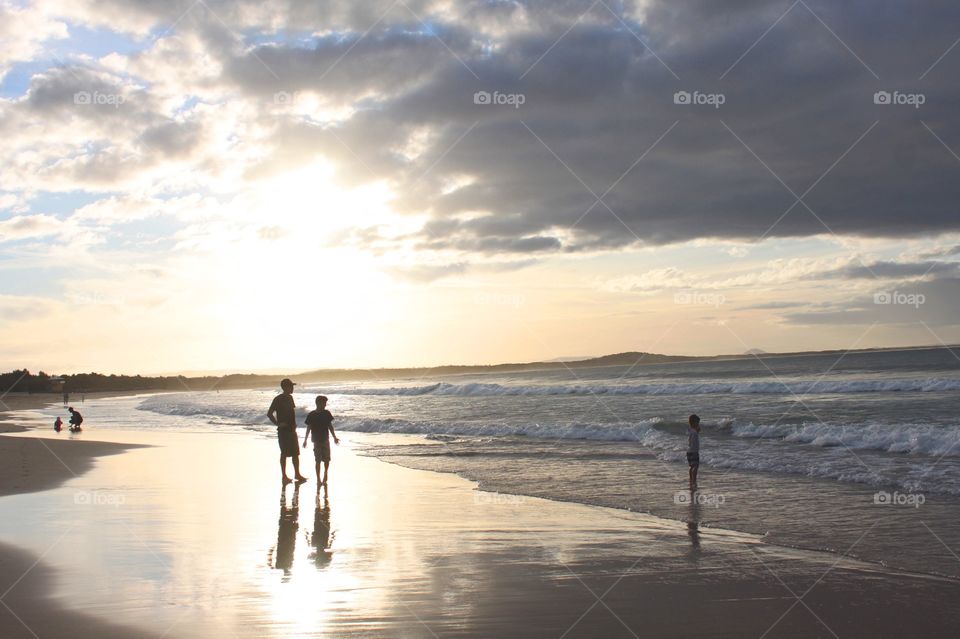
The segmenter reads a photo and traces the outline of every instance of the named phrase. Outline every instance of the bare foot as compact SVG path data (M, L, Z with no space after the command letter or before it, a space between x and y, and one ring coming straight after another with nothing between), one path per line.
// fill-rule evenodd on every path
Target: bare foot
M300 475L296 476L296 478L297 482L304 482L308 481L308 478L304 476Z
M284 475L282 481L283 484L287 484L291 482L292 480L288 477Z

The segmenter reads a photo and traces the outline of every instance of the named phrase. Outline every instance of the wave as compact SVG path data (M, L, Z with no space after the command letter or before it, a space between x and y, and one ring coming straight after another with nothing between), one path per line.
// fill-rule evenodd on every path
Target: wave
M715 438L722 447L724 440L747 439L777 440L785 444L870 450L896 454L916 454L936 457L960 455L960 426L871 422L852 424L809 422L798 424L757 424L726 418L712 422L704 421L704 441ZM338 428L355 432L471 436L520 436L549 439L638 442L664 449L678 450L685 445L686 424L665 421L658 416L627 422L587 423L576 422L554 423L533 422L413 421L398 419L340 416L337 421ZM271 426L263 409L215 401L185 394L150 396L139 404L140 409L168 415L215 418L223 423L251 426ZM300 422L308 411L303 407L297 409Z
M515 396L530 395L539 396L562 395L673 395L728 394L786 394L790 395L897 392L944 392L960 390L960 378L903 378L899 379L847 380L821 380L706 382L679 384L572 384L519 385L488 383L453 384L441 382L424 385L392 387L361 387L347 386L306 389L306 392L325 392L331 394L379 396Z
M845 424L821 423L817 422L798 425L737 423L731 424L730 431L734 437L776 439L793 444L803 444L821 447L843 447L856 450L871 450L899 454L903 453L918 454L936 457L947 456L960 456L960 426L936 426L924 424L887 424L883 423Z
M448 423L412 422L404 420L351 418L337 420L340 430L371 433L420 434L434 437L443 436L498 437L518 436L545 439L633 442L648 445L659 439L677 439L653 427L662 421L658 418L627 423L587 424L578 423L556 424L526 423Z

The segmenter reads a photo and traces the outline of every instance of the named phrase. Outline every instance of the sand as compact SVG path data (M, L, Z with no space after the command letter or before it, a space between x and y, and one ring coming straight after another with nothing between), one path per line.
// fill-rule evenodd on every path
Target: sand
M787 550L763 543L761 538L610 509L477 491L473 483L455 476L404 468L358 454L363 446L381 438L341 432L345 444L335 448L330 490L318 494L309 450L305 459L311 481L299 487L279 485L275 442L259 435L96 432L105 442L61 441L69 465L89 469L57 482L30 471L17 490L34 489L44 481L49 490L0 498L0 539L17 547L0 547L3 591L0 626L0 637L101 637L124 636L215 637L493 637L847 637L956 636L960 627L960 582L906 574L830 554ZM14 450L40 452L52 432L3 436L0 440L26 440L20 447L0 449L4 463ZM122 446L125 454L92 457Z
M65 430L58 439L18 438L0 438L0 496L46 490L87 471L97 457L121 453L130 447L121 444L92 441L73 438ZM0 400L0 432L23 432L29 429L23 425L11 420L11 411L40 408L48 404L62 402L60 395L46 394L25 394L9 393ZM109 395L103 394L90 394L90 397Z
M93 617L69 610L48 598L55 571L40 559L23 550L0 543L0 637L92 637L113 638L150 636L133 628L117 626ZM20 437L16 438L0 436L0 496L49 490L89 470L94 464L97 457L122 453L132 447L117 443L86 441L68 441L65 432L63 440ZM7 394L0 406L15 410L39 408L60 398L50 395ZM0 432L25 432L27 428L11 421L9 411L0 409Z

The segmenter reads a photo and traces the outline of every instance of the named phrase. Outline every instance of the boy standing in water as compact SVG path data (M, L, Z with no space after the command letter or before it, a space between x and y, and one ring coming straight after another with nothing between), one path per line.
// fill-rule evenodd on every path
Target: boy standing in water
M333 416L326 408L328 397L321 395L316 398L316 409L308 414L305 421L306 430L303 447L307 448L307 438L311 432L314 445L315 463L317 478L321 477L321 465L324 465L322 480L318 483L318 487L327 485L328 474L331 458L329 438L332 434L335 444L339 444L339 440L333 428Z
M691 414L688 419L688 438L687 459L689 466L689 478L691 490L697 488L697 477L699 466L699 444L700 422L699 416L695 414Z

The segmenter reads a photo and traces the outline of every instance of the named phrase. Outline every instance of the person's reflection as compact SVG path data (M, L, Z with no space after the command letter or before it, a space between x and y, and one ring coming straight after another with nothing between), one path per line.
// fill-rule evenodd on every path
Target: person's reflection
M701 518L701 505L699 496L696 490L690 490L689 513L687 524L688 532L693 549L699 549L700 545L700 537L699 526Z
M331 549L333 538L331 532L330 503L325 489L323 496L317 495L314 516L314 526L310 541L315 550L311 555L318 569L323 569L331 563L333 553Z
M289 576L293 564L299 512L299 492L300 484L295 484L293 491L292 505L288 505L286 490L286 485L281 488L280 511L278 526L277 544L271 553L271 567L283 570L285 578Z

